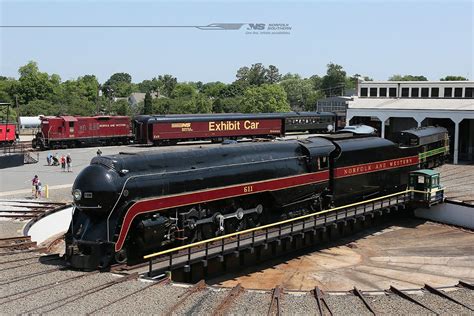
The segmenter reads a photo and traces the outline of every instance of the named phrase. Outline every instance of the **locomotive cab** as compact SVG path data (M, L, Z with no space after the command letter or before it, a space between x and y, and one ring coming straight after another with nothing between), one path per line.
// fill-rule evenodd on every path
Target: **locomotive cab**
M440 184L440 173L436 171L429 169L424 169L411 172L409 176L409 189L412 190L412 199L415 205L418 205L424 207L429 207L435 204L442 203L444 200L444 188Z

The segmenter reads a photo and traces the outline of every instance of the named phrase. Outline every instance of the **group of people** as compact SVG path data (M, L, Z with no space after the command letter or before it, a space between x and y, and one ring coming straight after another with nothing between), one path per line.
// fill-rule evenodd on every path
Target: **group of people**
M32 180L32 193L35 199L36 198L41 198L42 196L42 184L38 176L36 174Z
M66 172L72 172L72 160L70 154L60 156L56 153L54 156L50 153L49 152L46 158L48 166L56 166L61 165L61 167L62 171Z

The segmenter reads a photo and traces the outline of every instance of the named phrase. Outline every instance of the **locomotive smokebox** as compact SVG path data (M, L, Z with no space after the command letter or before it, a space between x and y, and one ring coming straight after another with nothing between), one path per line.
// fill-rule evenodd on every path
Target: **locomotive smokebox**
M72 191L74 202L77 208L91 216L105 216L110 212L118 197L118 192L121 192L118 188L123 182L116 170L100 163L102 161L97 159L92 161L94 162L82 170L76 179L73 186Z

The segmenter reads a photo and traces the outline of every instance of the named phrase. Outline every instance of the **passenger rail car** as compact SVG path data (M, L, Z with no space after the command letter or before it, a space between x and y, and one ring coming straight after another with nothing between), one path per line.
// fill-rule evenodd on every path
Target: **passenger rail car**
M294 140L266 143L244 143L208 148L181 149L171 152L147 152L97 157L78 175L73 186L74 212L71 224L65 238L67 263L76 268L93 269L107 266L114 262L125 262L157 250L249 228L268 223L399 191L407 188L409 173L419 168L419 147L401 147L388 140L372 136L360 137L344 134L322 137L311 137L300 141Z
M289 132L296 132L325 133L333 131L337 120L336 114L327 112L292 112L288 113L270 113L248 114L233 113L227 114L170 115L154 116L142 115L134 118L134 131L137 143L159 145L175 144L181 141L207 140L220 141L227 139L270 137L280 137Z
M129 144L133 139L131 128L130 118L126 116L102 116L86 117L64 116L40 116L41 123L40 128L32 142L32 148L48 149L74 147L78 147L90 145L108 145Z
M420 168L433 168L441 165L445 163L449 157L449 137L447 129L443 127L419 127L421 128L416 128L399 132L393 137L393 141L397 143L402 147L406 147L417 148L419 153Z

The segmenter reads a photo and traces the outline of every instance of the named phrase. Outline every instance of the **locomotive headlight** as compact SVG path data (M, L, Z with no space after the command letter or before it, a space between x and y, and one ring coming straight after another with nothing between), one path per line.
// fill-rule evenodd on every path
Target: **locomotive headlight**
M81 191L79 189L75 189L75 191L74 189L72 193L74 200L76 200L77 201L81 199L82 195Z

